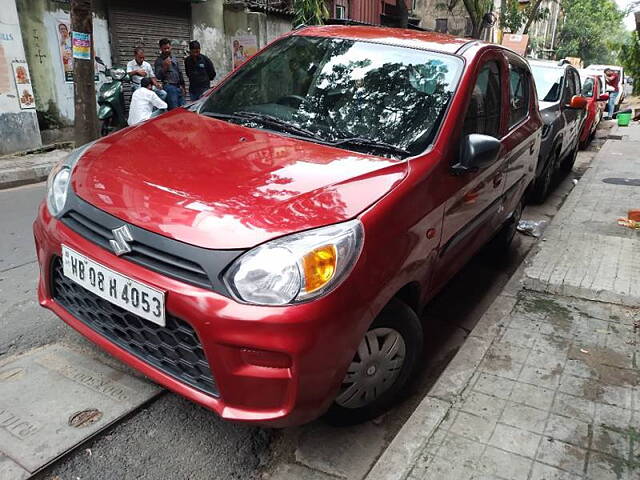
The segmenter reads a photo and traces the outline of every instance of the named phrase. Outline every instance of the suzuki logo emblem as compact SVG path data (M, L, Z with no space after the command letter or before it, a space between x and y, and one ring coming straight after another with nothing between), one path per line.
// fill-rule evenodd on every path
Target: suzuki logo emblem
M131 248L128 242L134 241L127 224L112 230L114 238L109 242L115 254L119 256L127 253L131 252Z

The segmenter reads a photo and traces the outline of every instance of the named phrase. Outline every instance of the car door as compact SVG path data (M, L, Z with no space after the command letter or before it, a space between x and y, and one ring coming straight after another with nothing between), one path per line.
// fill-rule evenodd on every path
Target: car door
M580 90L579 85L579 80L575 72L567 68L564 77L564 85L563 94L560 106L564 120L565 126L565 131L563 137L563 145L561 155L563 158L575 146L579 138L581 124L584 117L583 110L575 109L568 107L572 97L578 94Z
M519 57L507 52L506 56L508 64L509 78L508 86L509 94L509 109L506 133L502 140L506 153L506 169L503 193L503 209L499 212L503 220L510 215L519 202L535 168L540 149L541 133L541 121L538 114L531 115L535 108L536 99L533 89L534 83L529 68Z
M453 185L452 192L445 204L441 244L433 285L440 285L447 281L495 232L505 173L505 151L502 147L497 161L485 168L457 176L452 176L449 183ZM473 87L468 93L467 107L462 124L462 130L459 141L463 142L466 135L477 133L502 138L505 120L504 107L508 102L506 85L508 76L504 57L499 49L491 49L484 54L475 65Z

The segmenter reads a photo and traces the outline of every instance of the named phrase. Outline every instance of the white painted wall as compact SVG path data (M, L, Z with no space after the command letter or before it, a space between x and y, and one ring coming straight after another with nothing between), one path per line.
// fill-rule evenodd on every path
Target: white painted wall
M25 61L25 54L19 22L16 5L14 0L0 0L0 47L2 51L0 54L0 113L16 113L21 111L16 88L11 62L16 61Z
M61 58L59 49L55 47L54 51L50 51L54 74L53 83L54 81L55 101L61 116L64 117L69 124L73 124L74 114L74 94L73 83L65 82ZM95 55L101 57L109 67L111 60L111 51L109 39L108 23L106 18L99 18L94 15L93 22L93 40ZM58 39L57 26L61 18L69 22L69 14L63 10L59 9L51 12L45 10L43 21L48 45L57 47L59 43ZM100 75L99 81L96 85L96 92L104 81L104 76Z

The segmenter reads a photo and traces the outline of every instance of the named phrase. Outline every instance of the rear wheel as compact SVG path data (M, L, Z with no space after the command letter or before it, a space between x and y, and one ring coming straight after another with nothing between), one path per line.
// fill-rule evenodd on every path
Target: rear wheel
M404 303L394 298L382 311L365 334L348 369L336 399L325 415L325 420L334 425L351 425L363 422L381 415L404 397L421 358L423 343L422 327L416 313Z
M533 187L531 191L531 201L536 204L544 203L549 193L553 179L555 160L555 156L547 162L547 163L540 177L536 179Z

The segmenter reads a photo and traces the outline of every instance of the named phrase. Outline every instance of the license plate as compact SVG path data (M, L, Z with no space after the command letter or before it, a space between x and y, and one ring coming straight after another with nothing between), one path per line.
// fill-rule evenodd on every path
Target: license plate
M164 327L165 323L165 305L164 292L129 278L91 260L85 256L62 244L63 266L63 272L65 276L100 297L144 319Z

